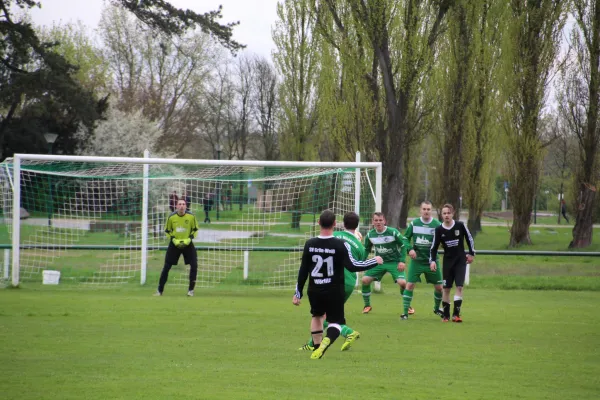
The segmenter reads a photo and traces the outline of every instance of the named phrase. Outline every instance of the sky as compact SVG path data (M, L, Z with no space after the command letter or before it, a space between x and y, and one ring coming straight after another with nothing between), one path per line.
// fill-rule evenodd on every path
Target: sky
M271 30L277 18L276 12L277 0L168 0L173 6L183 9L190 9L198 13L203 13L217 9L219 5L223 6L221 23L240 21L240 25L234 28L233 38L240 43L247 45L247 52L261 55L270 58L271 52L275 47L271 35ZM80 21L92 31L97 27L104 4L104 0L40 0L42 8L32 8L30 13L35 24L40 25L51 26L55 23L63 23Z

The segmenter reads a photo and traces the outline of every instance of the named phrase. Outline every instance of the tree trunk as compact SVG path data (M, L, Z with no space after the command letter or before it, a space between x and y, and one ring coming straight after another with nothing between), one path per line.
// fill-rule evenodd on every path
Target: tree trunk
M517 171L512 180L513 184L510 193L510 199L513 206L513 222L509 246L514 247L524 244L531 244L529 232L533 208L533 203L537 189L537 183L539 172L537 162L531 158L527 159L522 158Z
M593 231L593 215L594 205L597 189L596 187L587 183L581 185L579 202L576 217L575 225L573 229L573 239L569 245L569 248L583 248L587 247L592 243Z
M472 208L469 208L469 215L468 217L467 226L469 230L474 238L477 234L477 233L482 231L481 220L482 214L476 210Z
M397 226L400 220L400 216L402 205L404 201L404 181L403 166L401 162L388 162L383 165L386 177L385 176L384 190L387 188L383 196L383 211L386 217L387 224L392 227Z

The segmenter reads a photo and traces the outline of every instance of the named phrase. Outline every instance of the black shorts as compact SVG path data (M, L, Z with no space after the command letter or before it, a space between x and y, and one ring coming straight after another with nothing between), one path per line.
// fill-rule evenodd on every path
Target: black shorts
M448 259L444 258L443 265L443 278L444 282L443 287L446 288L452 288L454 283L458 288L464 286L465 277L466 273L466 257L460 257L458 258L454 258Z
M171 265L177 265L180 257L182 254L184 257L184 261L186 265L197 265L197 255L196 250L193 243L184 248L179 248L175 246L172 242L170 242L165 256L165 263Z
M338 288L322 291L308 291L308 296L311 307L311 312L312 316L322 316L326 314L326 319L328 323L345 324L344 307L345 293L343 285Z

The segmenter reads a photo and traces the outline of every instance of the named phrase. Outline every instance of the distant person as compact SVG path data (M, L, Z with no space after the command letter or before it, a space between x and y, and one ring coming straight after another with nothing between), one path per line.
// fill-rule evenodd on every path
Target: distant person
M169 207L171 212L175 212L177 206L178 198L177 192L175 190L170 194L169 199Z
M565 200L563 198L561 201L561 213L564 218L565 219L568 224L569 222L569 220L566 214L567 213L566 204Z
M190 266L188 296L194 296L194 291L198 269L196 249L192 241L198 230L197 220L194 215L186 211L187 206L184 199L179 199L177 205L177 212L170 215L167 220L165 232L169 238L169 244L166 252L164 265L160 277L158 288L154 296L162 296L169 272L172 266L177 265L181 255L183 255L185 264Z
M232 199L233 185L229 185L227 189L226 190L226 205L227 205L229 210L232 210Z
M203 201L203 208L205 216L204 223L210 223L211 221L209 216L209 212L210 212L212 207L213 201L209 193L205 193Z
M186 202L186 207L187 205L186 212L190 212L191 210L191 199L188 193L186 192L185 191L182 197Z

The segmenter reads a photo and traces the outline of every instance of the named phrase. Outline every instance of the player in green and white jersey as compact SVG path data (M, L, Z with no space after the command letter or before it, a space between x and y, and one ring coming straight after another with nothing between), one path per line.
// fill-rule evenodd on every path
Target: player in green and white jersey
M365 272L362 281L362 294L364 302L363 313L369 313L372 309L370 302L371 288L371 284L374 280L380 281L386 273L390 273L393 279L400 287L401 295L406 285L405 275L404 273L407 250L409 246L409 242L397 229L386 226L386 220L384 214L380 212L375 212L372 217L372 221L374 228L369 231L365 237L365 248L368 255L373 248L375 255L382 257L384 262L376 267Z
M430 251L433 241L435 228L441 224L440 221L432 217L432 204L428 201L422 201L420 208L420 218L412 220L403 235L413 244L408 254L411 259L407 272L407 283L406 288L403 294L403 313L401 316L402 321L408 319L409 310L413 295L413 291L416 283L421 281L421 274L425 275L426 282L434 285L434 305L433 312L440 317L443 316L443 312L439 309L442 298L442 288L443 280L439 260L435 260L438 267L435 271L431 270L429 261Z
M352 256L356 261L363 261L367 259L367 253L363 245L357 236L358 234L356 230L358 227L360 219L356 213L349 212L344 215L343 221L344 225L344 231L338 231L334 232L333 236L341 239L350 245ZM342 325L341 335L346 338L341 348L342 351L348 350L354 341L360 337L360 333L346 325ZM357 273L344 269L345 296L344 302L346 302L353 292L356 285ZM314 344L311 335L311 339L306 344L298 349L314 351ZM327 321L324 321L324 330L326 330L328 325Z

